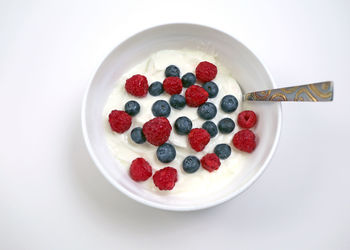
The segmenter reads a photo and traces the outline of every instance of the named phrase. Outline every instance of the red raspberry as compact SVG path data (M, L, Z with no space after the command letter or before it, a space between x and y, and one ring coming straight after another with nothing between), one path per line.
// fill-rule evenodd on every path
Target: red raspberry
M206 102L208 98L209 95L207 91L203 88L197 85L192 85L186 90L185 95L187 105L193 107L197 107Z
M146 122L143 126L143 132L148 142L156 146L159 146L165 143L168 139L170 135L172 128L167 118L163 117L158 117Z
M210 140L210 135L205 129L201 128L194 128L196 129L192 129L188 135L188 139L191 146L194 150L198 152L202 151L209 142Z
M156 171L153 177L154 184L161 190L172 190L175 185L175 183L177 180L177 170L174 168L170 167L166 167L162 169L157 171Z
M148 89L148 82L146 77L142 75L138 74L137 74L126 80L125 87L125 88L128 93L137 97L143 97L147 95Z
M180 94L182 90L182 82L180 78L178 77L168 77L164 79L163 83L163 87L166 92L171 95L178 94Z
M244 111L242 111L238 116L238 125L243 128L251 128L256 125L257 119L256 114L252 111L248 110Z
M201 62L200 62L196 68L196 75L197 79L203 82L208 82L212 80L216 77L217 73L217 67L213 64L209 62L205 61Z
M152 176L152 168L148 162L143 158L135 158L137 159L133 160L130 166L129 172L130 176L133 180L138 182L147 180L148 178Z
M118 133L123 133L129 129L131 125L132 121L132 117L124 111L114 110L109 114L109 122L112 130Z
M249 129L245 129L240 131L235 134L232 141L234 146L238 149L242 151L250 153L255 149L256 145L255 138L255 134L251 131Z
M202 167L208 171L211 172L218 169L220 167L221 163L219 157L214 153L208 153L210 154L206 154L201 160Z

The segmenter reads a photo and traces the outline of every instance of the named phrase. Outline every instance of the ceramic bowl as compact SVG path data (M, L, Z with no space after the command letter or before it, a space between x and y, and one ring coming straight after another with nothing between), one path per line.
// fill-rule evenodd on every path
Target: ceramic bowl
M181 211L197 210L214 206L224 202L236 196L249 187L262 173L268 164L276 148L281 128L281 105L277 103L252 103L251 107L261 117L255 130L258 145L254 152L250 154L240 172L226 188L207 197L196 199L188 199L146 192L129 177L125 166L118 166L107 145L105 139L104 121L102 117L102 112L107 99L112 90L117 79L130 68L146 58L151 54L162 49L204 49L210 53L215 51L219 60L229 69L234 77L240 84L242 91L246 93L251 91L275 88L273 80L267 69L254 53L235 38L219 30L200 25L190 24L166 24L145 30L131 37L116 47L106 58L98 69L88 88L83 102L82 117L82 125L84 138L89 152L97 167L108 180L119 190L131 198L146 205L162 209Z

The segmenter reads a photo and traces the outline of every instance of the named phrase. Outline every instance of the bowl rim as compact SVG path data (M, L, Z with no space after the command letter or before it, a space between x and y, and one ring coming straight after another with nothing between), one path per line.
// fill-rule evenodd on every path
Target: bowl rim
M130 192L111 177L104 168L95 153L91 145L88 133L87 131L86 108L88 96L90 92L92 84L96 75L106 60L120 47L127 43L130 38L149 32L150 30L168 26L182 25L189 26L193 26L207 29L222 33L234 39L242 46L247 49L264 68L274 88L276 88L276 85L270 72L264 63L254 52L238 39L232 35L217 28L215 28L205 25L194 23L188 23L180 22L178 23L167 23L150 27L142 30L128 37L117 45L106 55L98 66L91 78L87 87L86 88L82 102L81 117L82 133L86 147L94 163L105 178L116 188L128 197L136 201L148 206L159 209L171 211L193 211L200 210L216 206L237 197L254 184L266 169L276 150L280 138L282 122L282 107L281 103L278 103L278 111L276 135L271 148L261 167L247 182L234 192L227 196L209 203L190 206L176 207L151 201Z

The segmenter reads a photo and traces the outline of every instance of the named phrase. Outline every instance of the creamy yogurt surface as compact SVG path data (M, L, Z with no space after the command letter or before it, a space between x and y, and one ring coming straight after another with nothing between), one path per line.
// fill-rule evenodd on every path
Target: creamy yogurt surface
M181 50L162 50L155 53L129 70L116 82L115 87L107 100L103 113L106 141L113 155L123 166L115 165L121 167L128 173L131 162L136 158L142 157L150 163L154 172L168 166L175 168L178 172L178 180L171 191L161 191L154 185L152 177L145 182L135 183L146 189L164 195L169 194L188 198L204 196L222 189L231 182L240 171L241 164L245 159L245 154L233 149L232 140L233 136L238 130L236 120L241 109L242 93L238 84L227 69L217 59L216 55L209 55L201 51L183 49ZM201 152L197 152L191 148L186 135L179 135L175 132L174 123L178 117L185 116L191 120L194 128L200 128L205 121L198 116L197 108L186 106L181 110L172 109L168 119L173 128L168 142L176 148L176 157L171 163L163 163L158 160L156 154L157 147L148 143L138 144L132 141L130 134L133 128L140 127L154 117L151 110L153 103L158 100L165 100L169 103L170 95L165 92L158 96L147 95L146 97L138 98L127 93L124 87L126 79L136 74L141 74L147 77L149 85L156 80L162 82L165 78L164 72L167 66L176 65L180 70L180 77L188 72L194 73L196 66L202 61L208 61L216 65L218 70L217 77L213 80L217 85L220 93L214 98L206 100L215 104L217 108L217 115L211 120L216 124L225 117L231 118L236 124L234 131L229 134L218 133ZM213 153L215 146L222 143L229 144L232 150L230 157L222 161L219 169L210 173L201 167L194 173L186 173L182 168L182 163L185 157L192 155L196 156L199 160L207 153ZM131 100L137 101L141 107L140 112L132 118L132 127L122 135L111 130L108 120L109 113L113 110L124 110L125 103ZM239 102L237 110L229 114L222 111L220 107L220 102L223 97L229 94L234 95ZM183 88L182 96L187 89Z

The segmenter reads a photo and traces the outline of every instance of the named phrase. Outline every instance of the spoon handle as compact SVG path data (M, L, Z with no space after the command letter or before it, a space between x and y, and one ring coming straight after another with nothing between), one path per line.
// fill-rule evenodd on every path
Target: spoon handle
M333 101L333 82L329 81L324 82L314 83L310 84L291 87L282 88L260 91L244 94L244 101L278 101L276 102L284 101L321 102Z

